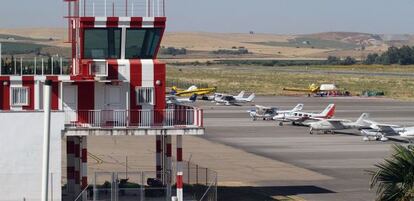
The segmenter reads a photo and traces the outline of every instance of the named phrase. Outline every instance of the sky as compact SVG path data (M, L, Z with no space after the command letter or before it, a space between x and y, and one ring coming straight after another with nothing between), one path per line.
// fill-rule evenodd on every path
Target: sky
M414 34L414 0L408 0L280 0L167 0L168 31L214 32L246 33L252 31L259 33L294 34L339 31L345 31L390 34ZM63 27L67 24L62 18L66 14L65 3L61 0L0 0L0 28L33 27ZM124 0L107 0L112 1L126 1ZM87 0L91 1L103 1L101 0Z

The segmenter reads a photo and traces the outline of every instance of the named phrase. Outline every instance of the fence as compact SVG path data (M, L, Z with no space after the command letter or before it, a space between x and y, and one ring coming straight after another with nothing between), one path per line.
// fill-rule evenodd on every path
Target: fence
M54 57L46 58L41 58L34 57L33 59L21 58L16 58L13 57L9 58L5 58L1 59L0 68L0 75L59 75L67 75L71 74L71 67L70 69L71 64L70 60L65 58L60 57L58 58Z
M183 170L184 176L183 174L184 192L185 200L211 201L217 201L217 184L218 176L216 172L210 169L192 163L188 161L183 161Z
M114 16L121 17L131 17L135 16L152 17L160 17L165 16L165 0L79 0L79 12L80 16L93 17L95 16L100 17Z
M144 201L148 200L155 201L169 201L176 194L175 181L175 174L171 174L168 172L159 172L159 175L163 175L167 178L171 178L171 186L163 184L160 180L155 179L158 173L154 171L142 171L140 172L99 172L94 174L93 183L91 184L78 195L76 197L75 201L97 201L124 201L135 200ZM217 201L217 173L209 169L188 162L184 162L184 175L183 179L184 185L184 200L211 201ZM63 200L68 200L64 198Z
M94 174L93 183L91 184L78 195L76 197L75 201L97 201L95 200L104 201L127 201L134 200L143 201L147 200L156 201L167 201L171 200L171 193L172 191L171 186L166 186L154 179L157 175L155 171L142 171L140 172L100 172ZM162 173L166 174L170 175L170 173Z
M196 108L189 109L175 109L153 110L97 110L75 111L65 111L65 124L67 127L86 128L125 127L137 127L141 128L162 127L203 127L203 110Z

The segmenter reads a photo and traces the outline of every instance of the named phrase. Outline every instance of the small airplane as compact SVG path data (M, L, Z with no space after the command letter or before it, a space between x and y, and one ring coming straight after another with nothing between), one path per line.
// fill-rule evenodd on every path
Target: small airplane
M334 84L323 84L319 85L315 84L311 84L307 89L305 88L283 88L284 91L286 91L301 92L308 93L308 95L313 94L323 95L323 92L337 92L341 90Z
M316 131L322 131L326 134L329 132L333 134L334 134L334 132L338 130L355 129L364 129L371 128L372 123L368 121L369 115L368 113L363 113L359 118L358 120L354 121L342 119L322 119L319 121L309 123L310 130L309 133L312 134Z
M193 94L191 97L187 98L178 98L175 96L166 96L166 103L169 104L177 104L192 103L196 102L197 98L197 94Z
M285 122L292 122L293 125L299 124L304 125L304 122L308 120L312 120L329 119L333 117L335 113L335 104L329 104L325 109L325 110L320 113L316 113L298 112L291 112L289 113L279 114L273 117L273 119L279 122L279 126L283 126L284 121Z
M250 97L244 98L244 96L245 92L243 91L236 96L225 94L216 94L215 93L213 102L216 102L216 104L233 105L237 105L243 103L251 102L254 100L255 96L255 94L254 93L249 96Z
M408 140L411 142L414 138L414 127L403 127L398 125L384 124L380 124L374 121L370 121L372 124L370 129L362 129L360 133L364 135L363 141L370 141L373 136L375 140L384 141L382 142L387 141L390 139L386 136L399 136Z
M177 88L176 86L173 86L171 90L171 95L180 96L191 96L195 94L198 96L205 96L209 94L214 93L217 89L216 87L206 88L198 88L198 87L194 85L192 86L191 86L187 89L186 90Z
M304 105L303 104L299 104L291 110L279 110L275 107L268 107L264 106L256 105L256 109L254 109L247 111L254 122L256 119L261 118L264 120L273 120L273 117L279 114L283 114L287 113L300 111L302 110Z

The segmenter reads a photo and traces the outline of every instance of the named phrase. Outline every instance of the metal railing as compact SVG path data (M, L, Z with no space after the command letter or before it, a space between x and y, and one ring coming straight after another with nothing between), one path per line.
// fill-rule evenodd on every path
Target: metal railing
M165 0L79 0L79 13L81 17L108 17L112 16L123 17L131 17L135 16L150 17L161 17L165 16Z
M196 108L176 109L152 110L105 110L65 111L65 126L71 128L125 128L134 127L141 128L164 127L203 127L203 110Z
M9 58L3 58L0 63L0 75L20 75L18 76L25 75L71 75L71 64L70 60L65 58L59 57L58 58L54 57L47 58L37 57L32 58L34 59L20 58L16 58L13 57Z

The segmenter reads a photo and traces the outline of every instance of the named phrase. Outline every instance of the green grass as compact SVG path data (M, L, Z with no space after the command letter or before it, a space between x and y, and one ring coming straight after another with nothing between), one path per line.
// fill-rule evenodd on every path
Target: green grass
M414 100L414 78L406 77L382 76L346 75L318 74L282 72L277 71L278 67L240 67L204 66L190 67L192 66L179 67L169 66L167 75L168 79L181 80L187 82L206 83L210 86L217 86L219 92L235 93L239 91L244 90L261 95L288 95L293 93L284 91L283 88L288 87L306 88L313 83L319 84L324 83L334 83L356 95L365 90L379 90L384 91L387 97L409 100ZM362 72L377 72L383 69L383 66L366 67L365 71L361 69ZM340 66L336 67L332 66L324 69L335 70L341 69L352 70L352 67L346 67ZM396 71L404 72L405 67L395 67ZM414 66L407 67L411 73L414 71ZM310 68L323 68L319 66L309 67ZM388 72L393 72L390 68Z
M359 47L356 45L351 43L347 43L339 41L329 40L314 39L314 38L299 37L299 38L292 39L287 42L278 42L274 41L260 42L252 42L252 44L256 44L270 46L295 47L306 48L307 48L328 49L353 49ZM303 43L305 42L310 42L308 43Z

